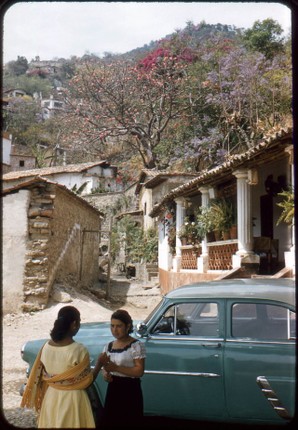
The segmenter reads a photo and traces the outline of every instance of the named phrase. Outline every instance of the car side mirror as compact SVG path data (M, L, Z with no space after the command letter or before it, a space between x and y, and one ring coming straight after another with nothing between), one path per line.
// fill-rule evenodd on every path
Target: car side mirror
M148 329L147 325L143 322L139 322L141 323L138 323L136 329L137 327L137 333L139 336L143 336L147 335Z

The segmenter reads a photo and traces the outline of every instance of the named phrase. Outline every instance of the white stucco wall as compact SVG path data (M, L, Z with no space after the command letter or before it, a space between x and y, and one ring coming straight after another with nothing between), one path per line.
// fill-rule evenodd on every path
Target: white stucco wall
M3 312L8 313L18 311L23 301L23 283L25 262L26 244L28 233L28 220L27 216L30 199L30 191L26 190L22 190L18 192L3 197L3 209L2 213L3 225L2 258L3 300Z
M172 268L172 256L169 249L168 238L166 235L166 231L164 226L160 219L158 225L159 242L158 240L158 267L163 270L168 271Z
M83 183L86 179L82 182L82 174L73 172L74 173L61 173L53 175L48 175L47 178L52 181L57 182L62 185L63 185L69 189L71 189L76 185L78 189Z
M2 162L6 164L10 165L11 143L11 139L5 138L7 137L2 137Z
M152 190L150 189L143 188L141 191L140 195L139 204L140 209L143 210L143 215L144 229L145 231L154 226L154 220L153 218L149 216L149 214L152 209Z

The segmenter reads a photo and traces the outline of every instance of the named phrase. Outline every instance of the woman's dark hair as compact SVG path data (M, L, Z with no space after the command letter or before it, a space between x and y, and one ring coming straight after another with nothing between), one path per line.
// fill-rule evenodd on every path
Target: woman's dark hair
M51 338L54 342L63 340L69 333L70 328L71 324L75 321L80 322L80 312L75 307L71 306L65 306L59 310L57 318L54 323L54 326L50 333Z
M133 331L133 322L131 317L127 311L122 309L118 309L112 314L111 319L115 319L119 320L125 324L129 329L128 333L132 333Z

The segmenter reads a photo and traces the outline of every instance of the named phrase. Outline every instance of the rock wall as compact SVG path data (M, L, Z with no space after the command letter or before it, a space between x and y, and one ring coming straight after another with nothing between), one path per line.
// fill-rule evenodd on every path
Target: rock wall
M42 182L31 189L31 199L28 213L29 219L29 237L27 243L26 259L24 277L24 292L25 298L23 306L23 310L27 311L46 307L53 282L66 283L76 287L88 287L98 280L98 255L100 220L99 214L82 199L76 197L60 186Z

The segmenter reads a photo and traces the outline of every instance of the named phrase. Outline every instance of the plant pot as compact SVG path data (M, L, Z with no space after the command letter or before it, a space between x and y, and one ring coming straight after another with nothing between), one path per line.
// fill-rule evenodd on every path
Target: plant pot
M207 242L211 242L215 241L215 236L214 232L208 232L206 235Z
M224 231L222 232L223 240L229 240L231 238L230 235L230 231Z
M221 239L221 232L218 230L214 230L214 233L215 241L220 241Z
M230 238L233 239L237 239L237 225L232 225L230 229Z

